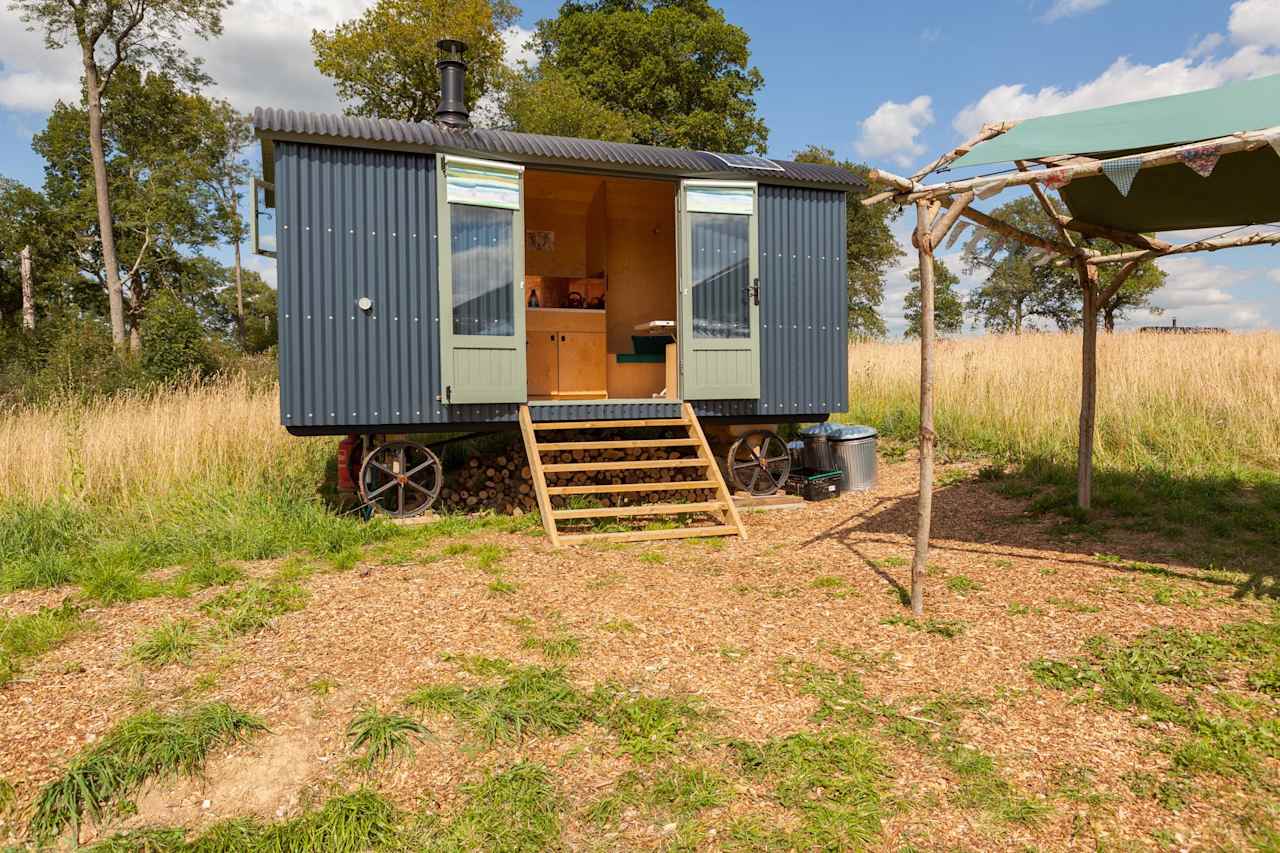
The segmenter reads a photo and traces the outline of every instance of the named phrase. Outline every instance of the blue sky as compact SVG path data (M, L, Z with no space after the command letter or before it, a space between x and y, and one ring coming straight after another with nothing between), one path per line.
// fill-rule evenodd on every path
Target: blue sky
M769 153L783 157L812 142L896 171L910 171L988 120L1026 117L1210 87L1235 79L1280 72L1280 0L1169 4L1137 0L1005 0L961 6L945 2L875 3L822 0L735 0L721 4L730 19L751 34L753 59L767 78L758 105L770 129ZM339 109L330 86L311 66L309 31L358 14L364 0L281 0L238 2L225 15L225 35L214 43L193 45L218 83L217 92L245 110L259 104L319 110ZM1163 261L1170 282L1154 301L1168 310L1162 317L1136 316L1133 321L1223 325L1235 328L1280 328L1280 249L1259 248ZM55 98L75 98L78 70L70 52L47 52L37 36L24 32L13 11L0 10L0 174L39 185L42 163L30 150L30 135L41 127ZM884 310L892 332L900 331L906 262L889 277ZM558 1L525 0L522 27L555 12ZM254 259L265 276L274 279L269 260ZM902 217L896 229L905 241L910 217ZM510 37L514 56L523 34Z

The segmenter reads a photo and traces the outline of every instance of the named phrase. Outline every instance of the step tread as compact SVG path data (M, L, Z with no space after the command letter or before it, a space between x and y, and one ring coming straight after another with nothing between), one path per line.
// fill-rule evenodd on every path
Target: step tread
M628 506L557 510L552 511L555 519L575 519L656 515L672 515L718 511L723 511L726 507L722 501L674 503L659 503Z
M638 439L539 443L538 448L541 452L567 451L578 450L600 450L697 446L701 443L697 439L689 438L680 438L676 439Z
M682 458L680 459L654 460L636 460L612 462L594 462L543 464L543 472L550 473L633 470L690 467L707 467L711 463L701 458Z
M706 537L739 534L738 527L731 525L717 525L715 526L693 527L611 533L575 534L560 534L559 540L563 544L580 544L601 541L612 542L649 541Z
M628 484L599 484L547 487L547 495L578 495L602 493L643 492L658 492L678 490L713 489L717 486L713 480L697 480L691 481L642 483Z
M689 421L683 417L673 419L644 419L589 421L534 422L532 426L535 431L553 430L588 429L602 429L628 427L666 427L689 426Z

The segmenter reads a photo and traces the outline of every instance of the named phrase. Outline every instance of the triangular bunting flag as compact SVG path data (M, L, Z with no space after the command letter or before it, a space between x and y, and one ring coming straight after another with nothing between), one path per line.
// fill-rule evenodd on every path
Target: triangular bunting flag
M1102 161L1102 171L1112 182L1124 197L1128 195L1134 180L1142 164L1142 158L1135 156Z
M957 242L964 231L972 224L966 221L961 221L954 226L943 250L950 250Z
M1182 162L1203 178L1208 178L1213 171L1220 157L1220 152L1216 146L1208 145L1187 149L1183 149L1177 153Z
M1059 190L1067 185L1072 181L1073 177L1071 171L1051 174L1046 176L1043 182L1044 186L1050 189Z
M1275 152L1280 156L1280 128L1276 128L1267 133L1264 138L1267 140Z
M1006 185L1006 179L996 179L985 183L977 184L973 187L976 197L980 199L989 199L1004 189Z

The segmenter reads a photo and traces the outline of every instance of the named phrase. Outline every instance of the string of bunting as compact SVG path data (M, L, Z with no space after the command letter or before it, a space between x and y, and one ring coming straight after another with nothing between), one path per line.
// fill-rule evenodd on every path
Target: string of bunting
M963 232L972 224L967 221L960 221L954 226L943 250L950 250L958 241Z

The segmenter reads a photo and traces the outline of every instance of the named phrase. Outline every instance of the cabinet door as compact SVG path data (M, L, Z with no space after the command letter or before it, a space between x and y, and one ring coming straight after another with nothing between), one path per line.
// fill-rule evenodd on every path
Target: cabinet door
M561 334L559 342L558 391L563 395L597 394L604 396L607 384L606 380L607 334L591 332L566 332Z
M530 331L527 336L528 392L531 397L546 397L551 395L557 390L558 378L558 359L559 333L546 331Z

